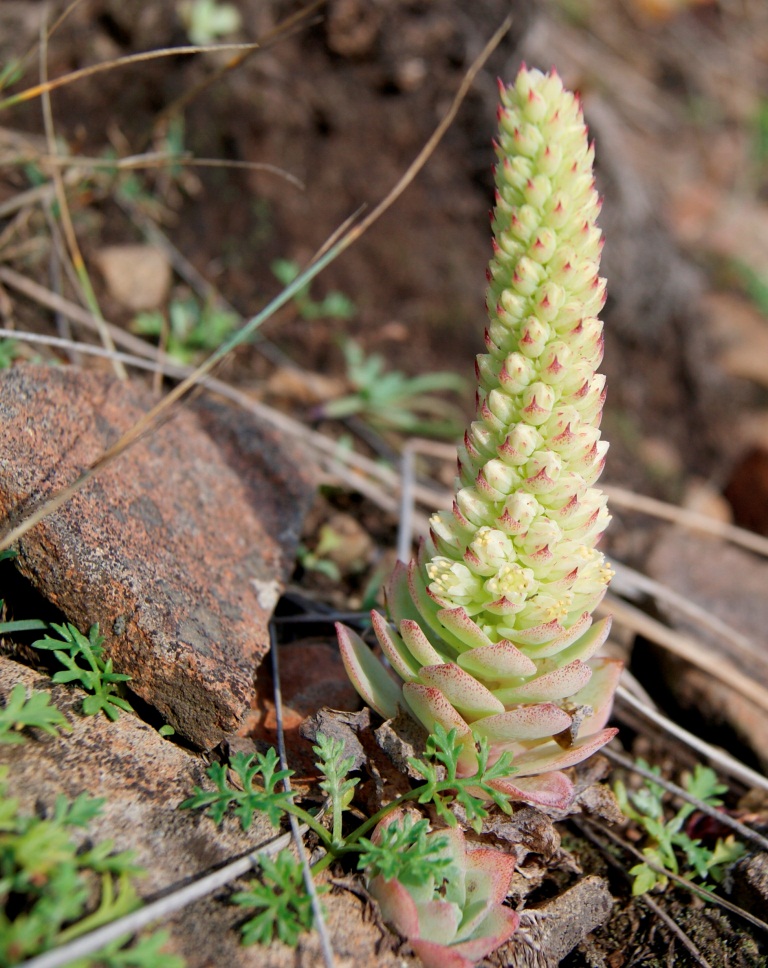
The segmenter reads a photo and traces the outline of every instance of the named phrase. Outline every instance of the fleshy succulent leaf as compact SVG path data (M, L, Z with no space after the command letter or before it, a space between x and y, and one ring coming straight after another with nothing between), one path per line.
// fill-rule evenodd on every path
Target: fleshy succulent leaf
M499 642L476 648L459 656L457 662L460 667L470 673L494 679L502 679L528 676L536 672L535 662L506 639Z
M495 748L504 748L505 743L511 745L520 741L540 739L562 732L571 725L571 717L555 703L541 703L518 707L493 716L486 717L473 725L473 729L477 735L486 737Z
M588 683L592 673L589 665L576 660L567 665L545 673L517 687L502 687L495 692L506 706L522 702L531 702L538 703L566 699Z
M603 728L611 713L613 696L624 666L620 660L605 657L590 660L592 676L588 684L571 698L572 704L592 707L592 713L583 719L580 731L586 736Z
M425 667L421 669L419 678L424 685L437 687L453 706L470 722L483 716L497 714L504 711L504 705L491 691L475 678L454 663L443 663L439 665Z
M396 718L401 698L401 691L356 632L337 622L336 628L341 655L349 678L366 703L386 719Z
M418 663L409 652L399 634L390 627L382 615L375 610L371 610L372 625L377 639L383 651L393 668L404 681L414 681L418 679Z

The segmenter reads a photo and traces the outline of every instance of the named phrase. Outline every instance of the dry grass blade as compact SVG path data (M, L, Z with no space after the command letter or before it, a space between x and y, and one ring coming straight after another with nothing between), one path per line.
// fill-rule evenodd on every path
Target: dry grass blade
M768 690L753 678L740 671L713 650L666 626L637 608L612 595L607 595L600 607L601 614L611 614L615 622L635 633L647 638L706 672L732 688L768 712Z
M307 6L289 16L260 38L258 48L246 51L239 51L224 65L213 72L211 76L199 82L162 110L155 119L154 128L156 129L172 116L177 115L206 90L226 75L240 66L259 49L264 49L279 39L283 39L298 28L309 26L311 22L310 18L322 7L326 4L327 0L315 0Z
M351 229L327 252L303 272L262 310L154 407L107 451L87 468L70 484L39 506L0 539L0 550L9 547L29 530L68 501L96 474L110 465L138 441L151 432L167 417L172 406L183 397L226 356L246 339L328 265L357 240L400 196L426 162L454 118L476 75L511 25L511 18L507 18L481 52L469 69L444 118L417 157L390 192L363 221Z
M670 932L679 940L701 968L712 968L711 964L704 956L692 940L674 920L647 894L642 896L642 903L663 922Z
M689 937L669 916L661 907L646 894L640 897L651 912L656 915L684 946L702 968L713 968ZM572 823L577 827L581 834L597 848L611 867L620 872L629 881L629 875L624 865L619 863L600 838L584 824L573 818Z
M614 505L672 522L690 529L704 532L724 539L761 555L768 556L768 538L704 515L612 485L603 485L603 490Z
M646 592L658 600L674 607L675 610L700 626L727 641L751 663L763 663L768 674L768 657L764 657L750 640L708 611L686 597L676 592L665 585L625 565L612 561L615 577L612 583L612 589L623 597L632 598L635 592Z
M208 158L197 158L189 154L171 154L160 151L111 159L95 158L80 156L41 155L38 159L41 164L57 168L74 167L89 170L105 169L110 170L130 171L168 166L235 169L266 172L282 178L301 190L305 189L305 184L297 177L275 165L251 161Z
M103 72L167 57L186 56L212 51L221 52L242 52L258 50L263 45L259 42L206 45L190 45L152 50L129 55L86 67L69 73L58 78L35 85L0 101L0 111L18 104L29 101L62 87Z
M718 771L742 783L748 788L758 788L768 792L768 778L756 772L725 751L715 747L686 730L646 704L641 701L623 686L619 686L616 695L619 705L626 704L633 711L658 728L664 733L674 737L695 751L710 763L717 767Z
M675 937L679 940L701 968L712 968L711 964L704 956L692 940L674 920L647 894L642 896L642 903L646 905L650 911L660 919Z
M97 301L76 236L60 169L54 166L51 170L55 194L58 203L61 222L69 253L76 274L85 295L86 302L97 320L99 336L105 348L114 353L115 347L98 306ZM56 141L52 109L49 92L45 91L42 96L43 117L49 155L57 156ZM47 37L45 16L41 22L40 57L40 71L43 81L47 81ZM122 363L112 355L113 366L118 379L127 380L127 374Z

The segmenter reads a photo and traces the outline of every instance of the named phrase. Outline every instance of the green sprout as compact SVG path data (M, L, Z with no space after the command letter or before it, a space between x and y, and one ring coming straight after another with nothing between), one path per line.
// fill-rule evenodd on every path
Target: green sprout
M356 308L353 302L345 295L337 291L330 292L320 301L314 300L310 294L310 287L309 283L299 289L293 298L293 304L301 318L308 321L326 318L343 319L351 319L356 313ZM296 280L300 273L300 268L294 260L278 259L271 262L271 270L280 283L284 286L288 286Z
M5 968L61 945L136 909L140 904L131 879L144 871L137 867L130 851L114 853L112 841L98 842L83 850L72 836L72 829L87 829L90 821L100 813L105 801L81 795L72 802L62 795L57 797L51 816L46 818L20 813L18 799L8 796L7 783L8 767L0 767L0 968ZM183 968L183 960L160 950L168 938L163 931L138 940L130 949L122 937L77 965L83 968L99 965L111 968ZM98 900L93 904L94 884L98 886Z
M184 24L191 43L197 45L208 45L220 38L235 32L241 27L241 16L237 7L228 3L220 3L216 0L182 0L177 6L180 17Z
M745 854L745 847L732 836L718 839L712 849L693 838L683 829L686 820L696 809L692 803L684 803L671 819L665 819L664 790L660 785L650 782L631 792L618 779L613 787L623 813L642 827L648 841L642 852L650 863L636 864L629 872L633 877L633 895L639 895L667 885L668 879L658 867L678 876L684 867L689 879L700 879L706 889L713 889L708 879L718 883L723 879L725 869ZM729 788L718 782L717 775L711 768L696 764L693 774L685 779L684 788L691 796L712 806L719 806L723 803L718 797ZM647 764L638 759L639 764L647 769ZM660 773L657 766L651 772Z
M4 706L0 711L0 744L20 744L25 741L20 731L27 728L37 728L50 735L57 736L60 730L71 730L71 726L61 711L50 704L51 694L47 692L34 691L28 695L24 684L18 683L11 691Z
M209 815L218 826L230 808L234 806L233 814L239 819L243 830L249 829L255 812L265 812L273 826L278 826L281 816L292 804L292 793L275 789L278 783L293 775L293 771L276 769L279 757L273 747L264 754L247 754L240 752L233 756L230 767L238 781L238 787L233 788L228 781L228 767L214 762L207 770L207 774L216 786L216 791L207 791L198 786L194 788L193 795L180 805L181 809L207 809ZM261 781L262 787L253 786L257 779Z
M274 937L291 946L296 946L301 933L310 929L313 922L312 902L304 886L302 865L289 851L283 850L273 860L267 856L260 857L261 880L252 882L248 890L236 893L231 897L231 902L244 907L255 908L261 912L242 925L242 943L247 946L254 943L269 944Z
M362 849L357 867L370 879L380 876L388 880L396 879L402 883L415 886L423 883L438 874L437 881L449 880L455 872L451 857L444 852L448 842L446 837L428 838L429 823L426 818L416 819L410 814L405 814L400 822L393 822L383 829L379 842L375 843L365 838L359 839Z
M317 416L328 419L339 419L356 416L368 421L375 429L386 429L414 435L454 438L462 426L463 415L460 409L433 394L441 391L462 392L466 386L466 381L455 373L443 371L409 377L397 370L387 372L384 358L379 354L366 355L358 342L346 338L341 344L347 366L347 378L353 389L352 393L327 402L318 409Z
M201 304L193 295L172 299L168 311L168 323L161 311L140 312L134 319L131 327L134 332L140 335L160 339L167 329L166 351L169 356L185 364L194 361L198 354L218 348L238 327L240 320L236 314L210 303Z
M113 672L112 659L104 659L103 638L99 633L98 623L92 626L86 639L72 624L63 625L51 624L61 638L55 639L47 635L31 644L33 648L53 651L56 658L65 669L54 674L51 682L58 683L78 682L89 694L82 703L82 710L85 715L95 715L102 710L113 722L119 717L120 711L133 712L132 706L119 692L121 685L131 679L130 675Z
M8 369L16 358L20 355L20 350L18 342L12 339L6 338L0 339L0 370Z

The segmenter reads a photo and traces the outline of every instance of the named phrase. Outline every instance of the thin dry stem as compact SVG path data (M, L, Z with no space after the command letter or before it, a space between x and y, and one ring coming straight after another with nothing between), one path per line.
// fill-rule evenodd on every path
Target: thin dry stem
M115 347L99 308L98 304L77 239L59 167L53 167L51 171L55 193L58 203L61 222L70 256L78 278L83 288L86 301L98 322L99 337L106 348L114 352ZM57 156L57 149L53 116L49 91L43 91L42 96L43 117L49 155ZM47 36L45 28L45 16L41 22L40 55L40 73L44 83L47 79ZM116 376L122 380L128 379L123 363L113 357L112 361Z
M625 704L634 712L639 714L643 719L659 728L664 734L674 737L716 767L718 771L740 782L748 788L757 788L768 792L768 778L756 772L722 749L713 746L672 721L667 717L636 697L632 692L620 685L616 693L618 704L617 714L621 719L621 705Z
M768 538L699 513L684 509L650 497L638 494L614 485L603 485L603 490L614 505L672 522L692 530L704 532L729 541L763 556L768 556Z
M768 690L756 680L738 670L728 661L713 650L666 626L637 608L609 594L598 609L601 614L611 614L615 622L624 626L636 634L642 635L718 679L768 712Z
M712 968L690 938L649 895L643 894L639 898L672 932L703 968ZM629 881L629 875L625 866L616 859L599 836L585 825L573 819L574 826L579 829L580 833L598 849L610 866L622 873L625 879Z
M688 879L679 875L656 863L602 823L590 817L586 818L577 824L581 828L583 823L601 832L601 834L656 872L663 875L689 892L741 918L760 930L768 933L768 924L737 905L709 891Z

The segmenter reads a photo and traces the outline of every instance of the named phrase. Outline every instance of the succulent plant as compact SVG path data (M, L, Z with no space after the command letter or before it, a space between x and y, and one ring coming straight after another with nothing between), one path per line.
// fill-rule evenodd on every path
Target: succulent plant
M519 923L518 914L503 905L515 864L514 856L497 849L468 847L463 832L457 827L426 833L426 841L443 839L441 863L433 865L435 873L428 876L386 878L380 874L368 881L368 890L378 902L384 919L408 940L426 968L469 968L511 937ZM372 837L374 843L381 838L389 824L398 821L401 815L394 812L378 825Z
M493 757L512 750L516 773L493 784L510 797L563 808L572 798L572 784L563 772L607 743L616 731L605 727L621 666L616 660L593 657L608 636L610 619L593 623L592 613L604 595L613 572L595 546L609 520L605 497L594 485L602 469L607 445L600 440L599 424L604 400L604 377L596 372L603 354L602 324L597 316L605 301L605 284L598 274L602 237L596 221L600 206L592 173L593 155L578 98L564 88L557 74L522 68L511 87L500 86L493 254L488 271L486 352L477 358L477 412L459 448L457 488L453 508L432 516L430 534L409 566L398 562L385 593L391 625L379 612L372 612L373 629L384 654L404 684L398 685L354 631L338 626L340 647L350 679L366 702L387 719L403 708L432 732L436 723L458 730L465 742L459 768L470 776L476 767L475 737L487 737Z

